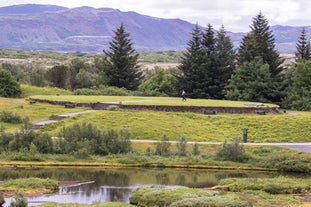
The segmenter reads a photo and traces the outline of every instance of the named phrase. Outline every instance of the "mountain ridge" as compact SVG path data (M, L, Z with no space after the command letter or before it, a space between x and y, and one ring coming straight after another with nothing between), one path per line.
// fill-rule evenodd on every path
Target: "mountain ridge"
M67 51L96 52L100 52L108 49L110 40L113 35L113 31L123 23L127 32L129 32L135 48L138 51L184 50L191 37L191 33L195 25L181 19L167 19L140 14L132 11L127 12L123 12L117 9L107 8L96 8L84 6L73 8L69 8L52 5L24 4L5 7L0 7L0 42L0 48L38 50ZM277 49L282 53L295 53L295 46L301 31L302 27L276 25L270 27L274 35ZM233 32L227 31L235 46L238 46L246 32ZM311 29L311 27L305 27L307 31Z

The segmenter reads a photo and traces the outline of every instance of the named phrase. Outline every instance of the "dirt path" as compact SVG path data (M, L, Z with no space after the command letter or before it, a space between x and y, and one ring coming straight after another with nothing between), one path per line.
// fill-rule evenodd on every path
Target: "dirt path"
M53 123L65 118L81 114L94 112L96 110L84 110L86 111L75 112L63 114L55 116L49 120L39 122L35 123L32 125L32 129L38 129L43 126L48 124Z

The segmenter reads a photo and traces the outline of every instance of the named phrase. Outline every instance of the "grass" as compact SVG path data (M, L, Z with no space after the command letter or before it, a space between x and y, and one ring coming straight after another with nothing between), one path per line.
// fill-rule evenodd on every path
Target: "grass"
M253 107L252 103L248 102L236 101L216 100L206 99L187 99L187 101L181 101L181 98L175 97L150 97L128 96L84 96L64 95L60 96L52 95L51 96L47 95L35 95L37 96L32 96L32 98L48 100L63 101L80 102L84 103L103 102L121 102L126 105L159 105L182 106L206 106L229 107ZM268 104L264 104L264 107L273 107L278 105Z
M248 128L248 142L310 142L311 129L309 125L311 121L311 112L298 112L294 114L265 115L265 116L253 114L226 114L211 116L193 113L186 113L143 111L121 111L96 111L92 113L83 114L62 120L57 123L45 126L40 130L49 133L56 137L60 128L64 126L68 126L74 123L87 121L102 129L128 129L131 133L131 139L148 140L161 140L163 135L167 135L170 140L179 140L181 135L185 134L188 141L209 142L222 142L237 137L242 139L243 129Z
M52 95L56 96L57 94L60 95L70 95L73 93L67 90L62 89L53 87L38 87L29 85L21 84L22 91L23 97L27 97L38 94L45 95Z
M29 117L31 123L47 120L53 115L58 115L60 114L84 110L84 108L66 108L63 106L53 105L41 103L30 104L27 100L23 99L16 99L4 98L0 97L0 111L9 111L15 114L17 114L23 118L28 117ZM20 124L10 124L2 122L0 122L0 125L4 126L7 131L10 131L15 130L19 128Z
M15 192L22 189L25 193L25 195L35 195L39 193L50 193L54 192L58 190L58 181L50 179L32 178L20 178L18 179L11 179L0 183L0 190L11 191Z

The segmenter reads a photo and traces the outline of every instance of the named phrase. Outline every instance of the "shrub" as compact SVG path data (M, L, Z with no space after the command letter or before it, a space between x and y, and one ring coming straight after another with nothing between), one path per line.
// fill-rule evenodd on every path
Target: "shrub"
M179 142L178 141L177 145L179 156L186 156L187 154L187 140L185 135L181 135Z
M200 153L199 149L199 145L196 141L193 146L193 152L192 150L193 155L199 155Z
M26 198L24 197L24 193L21 191L17 191L13 199L15 199L10 203L9 207L26 207L28 206L28 202Z
M170 148L171 144L170 144L168 136L164 135L161 141L156 144L156 152L154 152L158 155L165 156L169 156L171 152L170 153Z
M13 113L14 112L6 111L2 111L0 114L0 119L2 122L11 123L22 123L22 119L21 116L18 115Z
M74 95L93 95L110 96L128 96L132 95L132 92L127 90L128 89L123 88L113 87L102 87L104 88L95 89L91 89L87 88L77 89L74 91Z
M216 159L223 160L235 161L242 162L246 160L247 158L247 156L245 154L244 146L240 144L239 139L235 138L231 143L229 143L225 140L221 147L219 149L216 155Z

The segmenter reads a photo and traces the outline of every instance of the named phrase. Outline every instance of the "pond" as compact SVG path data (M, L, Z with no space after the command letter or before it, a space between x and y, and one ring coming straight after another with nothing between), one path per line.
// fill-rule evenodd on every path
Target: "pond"
M66 168L20 168L14 169L0 168L0 180L30 177L49 178L61 181L78 181L82 183L81 185L60 187L58 192L54 194L32 197L27 197L29 206L38 205L45 202L72 203L89 204L112 201L118 201L129 202L129 198L133 190L140 186L156 184L163 185L179 185L198 188L211 187L217 184L218 180L229 177L270 177L279 176L279 173L271 172L225 171L190 169L175 169L153 168ZM4 206L9 206L11 199L7 198Z

